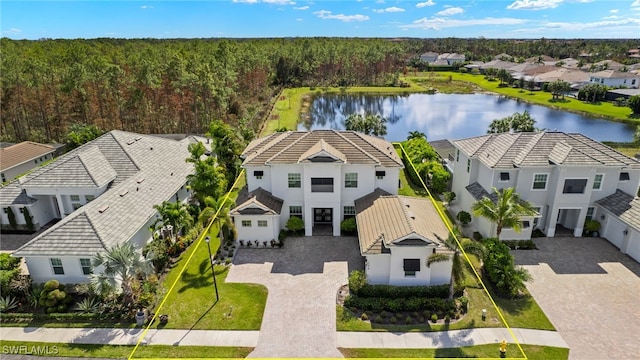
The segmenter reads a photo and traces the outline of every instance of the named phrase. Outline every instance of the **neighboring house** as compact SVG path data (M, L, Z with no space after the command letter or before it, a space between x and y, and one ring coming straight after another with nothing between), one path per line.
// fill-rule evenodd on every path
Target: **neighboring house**
M456 63L463 63L467 57L463 54L453 53L445 53L438 55L437 61L446 61L447 65L452 65Z
M442 245L444 240L449 236L449 232L429 199L391 195L382 190L378 189L372 193L355 201L358 234L361 253L366 258L365 267L368 282L372 284L415 285L431 285L448 284L451 279L452 262L434 263L427 267L426 263L429 256L436 253L453 254L450 250Z
M589 82L590 74L580 70L573 70L566 68L557 68L557 69L544 73L533 76L532 80L537 86L541 86L545 83L550 83L559 80L564 81L568 83L573 87L580 87L583 83Z
M611 60L603 60L601 61L593 64L588 67L595 69L595 71L605 70L609 70L620 71L624 68L625 68L625 65L615 61Z
M300 217L305 225L305 236L318 235L340 235L340 222L354 216L357 221L361 255L374 260L366 266L371 282L397 285L447 283L452 264L433 265L433 269L426 268L426 257L435 250L443 251L438 239L447 236L446 228L428 202L397 196L400 172L403 165L392 144L380 138L351 131L316 130L308 132L289 132L277 133L252 141L242 154L248 187L241 192L234 209L230 212L237 230L238 241L264 243L276 239L290 217ZM387 223L376 221L368 214L376 214L392 221ZM372 253L371 247L374 242L380 253ZM407 205L411 207L418 220L412 218ZM370 200L371 206L363 206ZM417 265L413 259L420 259Z
M611 87L615 87L638 88L640 83L640 75L628 72L621 72L613 70L605 70L590 74L589 82Z
M427 52L420 55L420 59L421 61L430 63L435 61L438 57L438 53L432 52Z
M104 251L117 244L131 241L139 249L152 238L149 228L158 219L158 212L152 207L165 201L188 201L190 192L186 189L186 176L192 172L193 165L184 161L189 156L188 145L196 140L193 136L180 141L119 131L112 131L64 155L6 187L0 188L3 225L7 223L6 208L28 207L39 227L55 219L61 220L18 249L13 255L25 258L29 272L34 282L43 282L53 278L63 283L88 282L91 271L90 260L96 253Z
M601 210L601 215L597 220L601 222L600 235L606 238L623 252L629 255L640 263L640 198L631 195L618 189L615 193L595 202Z
M636 89L621 88L617 88L619 89L608 89L605 95L605 100L610 101L616 101L616 99L620 98L627 99L633 96L640 96L640 89L634 88Z
M549 237L556 236L556 231L564 233L568 231L575 236L582 236L585 219L599 220L604 211L596 202L620 191L626 194L636 194L640 183L640 161L624 155L605 145L579 134L546 131L531 133L512 133L492 134L453 141L456 150L452 188L457 195L457 207L470 212L472 203L489 194L492 187L501 188L513 187L520 196L537 208L537 216L522 218L522 231L517 233L510 229L503 229L501 239L530 239L533 229L538 228ZM486 236L495 236L495 225L482 218L474 218L475 226Z
M9 182L18 176L38 166L44 162L53 158L56 149L52 146L29 141L25 141L20 143L6 147L0 148L0 161L1 183Z

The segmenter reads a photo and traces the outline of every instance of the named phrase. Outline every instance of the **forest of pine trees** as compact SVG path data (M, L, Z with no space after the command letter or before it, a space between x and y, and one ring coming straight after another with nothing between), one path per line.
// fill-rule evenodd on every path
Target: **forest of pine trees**
M502 52L524 57L542 54L558 57L577 56L581 52L586 51L622 61L628 48L638 47L637 41L549 40L524 41L485 39L359 39L337 38L231 39L92 39L27 41L1 38L2 57L0 65L1 81L0 135L3 141L63 142L69 128L74 124L93 125L104 131L119 129L143 133L204 133L212 120L220 119L234 126L242 123L256 130L260 127L268 102L282 87L315 86L391 85L406 66L408 60L426 51L465 53L469 60L485 59Z

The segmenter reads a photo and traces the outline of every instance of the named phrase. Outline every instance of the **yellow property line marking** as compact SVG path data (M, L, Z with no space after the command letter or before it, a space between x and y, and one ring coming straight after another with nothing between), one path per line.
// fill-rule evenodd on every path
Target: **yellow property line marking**
M228 199L234 189L244 173L244 168L242 170L227 193L213 217L207 226L200 235L197 243L190 245L196 247L189 257L176 278L157 309L156 310L154 315L149 323L138 339L134 348L128 357L129 360L133 359L133 356L142 341L145 337L151 326L154 322L156 318L161 312L160 311L179 280L180 280L185 270L196 253L195 249L199 247L205 236L209 231L212 225L217 218L224 204Z
M398 142L394 142L393 145L398 145L402 151L405 158L420 181L424 189L426 190L429 197L442 220L455 240L466 261L467 261L488 297L508 331L515 343L521 352L525 359L528 359L524 351L514 333L501 312L485 285L463 248L459 240L448 221L445 219L445 215L441 209L437 205L431 193L417 171L415 167L404 148L402 144ZM408 177L407 180L409 182Z

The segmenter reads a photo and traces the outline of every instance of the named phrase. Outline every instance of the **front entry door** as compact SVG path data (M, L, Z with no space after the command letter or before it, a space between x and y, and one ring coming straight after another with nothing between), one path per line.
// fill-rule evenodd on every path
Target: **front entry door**
M331 224L332 222L332 208L314 208L314 224Z

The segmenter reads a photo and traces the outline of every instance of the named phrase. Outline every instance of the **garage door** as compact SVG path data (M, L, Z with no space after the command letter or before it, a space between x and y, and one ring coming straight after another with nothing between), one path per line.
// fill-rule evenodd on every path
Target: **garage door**
M636 230L632 230L630 234L631 238L629 240L629 245L627 250L627 254L629 255L637 261L640 262L640 233Z
M624 237L623 231L626 229L626 225L618 219L612 216L608 216L606 223L603 230L602 235L604 237L616 246L616 247L621 248Z

